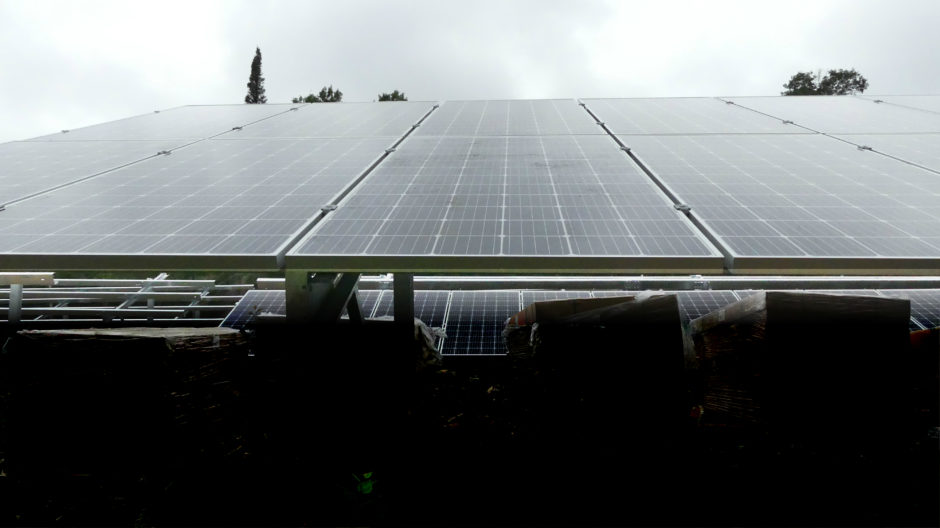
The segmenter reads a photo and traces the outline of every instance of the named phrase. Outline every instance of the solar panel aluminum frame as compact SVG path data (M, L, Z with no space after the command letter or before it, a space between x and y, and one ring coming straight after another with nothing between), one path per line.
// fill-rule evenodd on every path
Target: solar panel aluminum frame
M288 253L284 259L287 269L327 272L389 273L400 272L434 274L567 274L592 275L623 274L675 274L679 273L720 274L725 270L722 256L695 256L673 257L639 256L524 256L489 255L458 256L450 255L299 255Z
M696 216L695 209L691 208L686 214L711 243L725 255L725 268L729 274L754 275L884 275L929 276L940 275L940 258L930 257L849 257L779 256L743 256L734 253L717 233L709 225L708 221ZM632 151L631 155L635 157L666 194L678 202L682 201L681 195L673 190L642 157L639 153Z

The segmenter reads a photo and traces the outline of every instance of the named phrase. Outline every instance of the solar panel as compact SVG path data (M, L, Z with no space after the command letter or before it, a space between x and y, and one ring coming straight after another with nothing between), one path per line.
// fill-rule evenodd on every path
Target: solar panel
M618 266L648 267L660 270L675 266L720 266L718 254L651 181L636 168L607 136L548 136L540 137L409 138L368 177L316 229L292 251L289 260L300 266L310 263L319 267L367 268L399 262L406 270L439 269L443 266L460 266L476 272L496 265L501 271L544 269L591 269L592 260L571 257L616 257ZM499 257L475 261L465 257ZM526 260L508 257L540 257Z
M738 298L733 291L727 290L699 290L695 291L686 291L676 292L679 308L681 322L685 324L692 320L722 308L738 300Z
M433 102L382 102L380 103L334 103L308 104L300 107L295 111L284 113L272 119L253 124L233 133L233 136L241 139L250 138L321 138L344 137L401 137L432 110Z
M455 291L452 296L450 308L446 324L447 337L442 342L442 355L498 355L507 353L502 333L507 319L522 309L518 291Z
M443 103L415 133L419 136L521 136L589 134L599 135L605 133L583 109L572 99L556 100L457 101L450 101Z
M298 105L272 104L240 104L230 105L185 106L58 133L34 138L30 141L120 140L162 140L166 139L187 140L203 139L227 132L233 129L289 110ZM177 146L185 143L178 141Z
M915 109L933 112L940 113L940 95L889 95L887 96L865 96L862 98L874 101L881 101L893 105L897 105Z
M269 313L281 315L286 314L286 296L284 290L248 290L222 322L219 326L240 329L248 327L256 316L263 313Z
M929 329L937 327L940 327L940 290L879 290L882 294L890 297L905 298L909 299L911 303L911 317L917 324L911 324L911 330Z
M726 133L812 133L804 129L783 123L779 120L741 109L715 98L638 98L634 99L582 99L588 108L615 134L703 134Z
M207 140L112 172L17 203L0 212L0 255L4 255L2 267L35 267L38 261L50 268L91 267L97 268L124 267L146 263L148 267L199 268L202 264L221 267L277 268L276 256L299 231L382 154L390 140L383 138L358 139L284 140Z
M744 135L736 136L629 136L634 152L729 249L735 258L735 267L747 268L747 261L737 257L771 257L778 260L766 264L774 269L792 269L803 266L818 269L894 269L906 266L898 261L877 261L884 258L927 259L907 262L912 270L920 266L935 270L940 263L940 208L940 190L936 174L819 135ZM834 259L796 263L798 258Z
M900 159L909 162L940 172L940 134L869 134L865 135L841 135L837 137L863 147L870 147L875 150Z
M153 156L160 152L179 146L179 141L164 140L160 141L83 141L55 142L21 141L0 144L0 206L20 199L73 182Z
M726 99L738 105L820 132L835 134L886 133L927 133L940 132L940 115L933 114L892 105L876 104L861 98L846 96L786 96L784 97L731 97Z
M445 318L450 292L439 290L415 290L414 295L414 316L430 327L442 327L445 322ZM375 311L374 317L389 316L394 316L394 298L392 290L386 290L383 295Z
M531 290L521 291L522 297L522 306L526 307L535 302L571 299L592 298L591 291L574 291L552 290L539 291Z

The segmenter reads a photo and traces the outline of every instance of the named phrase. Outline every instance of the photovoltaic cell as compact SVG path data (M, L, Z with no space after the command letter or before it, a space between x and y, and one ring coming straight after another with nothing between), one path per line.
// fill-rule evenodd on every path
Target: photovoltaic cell
M268 104L240 104L228 105L185 106L39 137L29 141L123 140L194 140L207 138L230 131L235 127L244 126L256 121L284 112L298 105ZM186 142L177 142L178 146Z
M219 326L240 329L246 328L252 323L255 316L264 313L269 313L281 315L286 314L286 298L284 290L248 290L222 322Z
M522 306L526 307L535 302L571 299L592 298L591 291L573 291L551 290L538 291L533 290L522 291Z
M592 135L606 134L583 109L572 99L556 100L469 101L450 101L443 103L415 133L419 136L521 136L594 134Z
M940 134L869 134L865 135L839 135L838 137L857 145L870 147L879 152L940 172Z
M692 320L722 308L738 300L738 298L733 291L727 290L701 290L697 291L686 291L676 292L679 308L681 322L685 324Z
M879 100L890 105L897 105L909 108L938 113L940 113L940 95L889 95L887 96L858 96L861 98L873 101Z
M9 206L0 213L0 254L143 255L274 255L292 236L381 155L389 140L384 138L317 140L208 140L48 193ZM103 259L98 266L109 267Z
M739 105L820 132L832 134L893 133L933 133L940 132L940 115L906 108L894 105L878 104L861 98L846 96L788 96L786 97L737 97L723 98Z
M445 317L450 291L434 290L414 290L414 306L415 316L430 327L442 327L445 322ZM394 316L394 296L392 290L386 290L383 295L376 309L374 317L389 316Z
M242 138L322 138L345 137L379 137L398 138L404 135L430 111L434 103L428 102L383 102L381 103L346 103L306 104L293 111L281 114L274 118L253 124L233 133L233 137Z
M906 298L910 300L911 304L911 318L919 324L916 325L912 324L911 330L929 329L937 327L940 327L940 290L879 290L881 294L891 297Z
M652 183L617 148L609 138L601 136L548 136L542 137L410 138L375 170L293 251L293 255L424 256L621 256L710 257L718 255Z
M503 291L455 291L452 296L450 309L446 324L447 337L443 340L442 355L498 355L507 353L502 333L507 319L521 309L518 291Z
M940 185L936 174L820 135L746 135L742 136L631 136L627 138L635 153L723 242L738 257L824 257L847 258L880 257L940 257L937 235L940 231Z
M158 141L61 141L54 142L22 141L0 144L0 206L12 201L22 199L34 194L89 177L102 172L153 156L162 151L171 149L179 145L179 141L164 140Z
M386 292L379 290L357 290L357 298L359 303L361 314L363 318L368 318L372 317L373 312L381 296ZM348 314L345 306L342 314L342 318L348 318ZM391 296L390 291L387 295Z
M638 98L634 99L583 99L586 105L613 133L626 135L641 134L689 134L774 133L812 133L804 129L783 123L779 120L730 105L716 98Z

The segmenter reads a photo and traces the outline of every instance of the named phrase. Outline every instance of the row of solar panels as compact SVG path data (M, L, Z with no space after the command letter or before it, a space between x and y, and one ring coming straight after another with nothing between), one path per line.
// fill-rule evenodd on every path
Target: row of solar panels
M937 273L940 261L940 97L819 97L640 99L559 100L379 103L186 107L0 146L0 269L276 269L284 266L317 270L558 273L663 272L719 273L726 267L740 273Z
M506 319L530 304L539 301L592 297L633 296L647 292L625 291L561 291L493 290L472 291L418 290L415 294L415 316L430 326L444 329L446 334L439 344L444 355L497 355L506 353L502 334ZM940 326L940 290L816 290L823 293L882 296L904 298L911 300L911 318L910 327L912 331ZM255 317L263 313L285 315L285 292L281 290L253 290L248 292L223 321L222 326L242 329L252 325ZM755 293L751 290L700 290L664 293L676 293L683 324ZM371 318L393 316L393 292L389 290L365 290L359 292L359 300L363 314Z

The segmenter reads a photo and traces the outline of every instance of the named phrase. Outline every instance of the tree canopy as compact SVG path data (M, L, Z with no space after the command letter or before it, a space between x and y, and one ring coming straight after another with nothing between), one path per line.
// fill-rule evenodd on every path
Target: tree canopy
M782 86L787 89L780 95L846 95L862 93L868 88L868 81L854 69L828 70L827 75L822 76L821 72L799 72L793 75L787 83Z
M400 92L397 90L395 90L391 93L383 93L378 95L378 101L407 101L407 97L406 97L404 92Z
M245 98L245 103L252 104L263 104L267 102L264 86L264 78L261 74L261 64L262 56L260 51L260 47L256 47L256 53L251 64L251 71L249 81L247 84L248 92Z
M306 96L299 96L292 99L292 103L308 103L331 102L341 102L343 94L339 89L334 90L331 84L329 87L323 87L318 95L312 93Z

